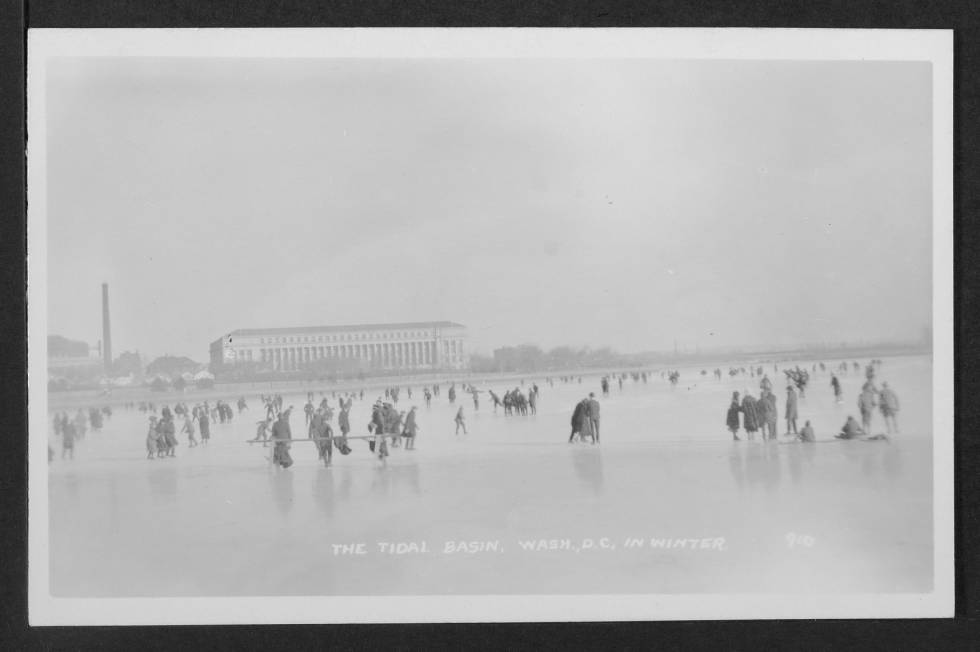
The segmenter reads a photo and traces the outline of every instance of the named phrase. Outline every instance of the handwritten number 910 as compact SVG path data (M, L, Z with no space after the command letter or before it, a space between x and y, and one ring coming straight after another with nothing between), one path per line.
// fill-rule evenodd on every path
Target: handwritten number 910
M791 532L785 535L785 538L788 548L804 547L809 548L814 546L815 542L815 538L809 535L802 535Z

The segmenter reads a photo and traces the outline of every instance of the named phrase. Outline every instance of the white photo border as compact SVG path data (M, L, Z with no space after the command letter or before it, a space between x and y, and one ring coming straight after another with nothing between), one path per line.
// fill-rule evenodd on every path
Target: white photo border
M28 583L29 623L36 625L265 624L539 621L584 621L950 617L954 615L953 358L953 32L949 30L688 29L373 28L277 29L36 29L28 31L28 414L29 418ZM922 61L932 63L933 119L933 472L934 582L930 593L790 595L772 594L625 595L513 595L153 598L97 599L54 598L49 591L46 346L47 296L46 71L51 57L125 57L398 58L566 58L860 61Z

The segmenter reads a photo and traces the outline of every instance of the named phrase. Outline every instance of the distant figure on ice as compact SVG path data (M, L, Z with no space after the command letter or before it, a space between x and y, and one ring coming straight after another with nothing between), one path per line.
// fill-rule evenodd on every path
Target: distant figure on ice
M497 413L497 408L502 405L500 398L493 390L488 390L493 403L494 413Z
M797 396L792 385L787 386L787 393L785 414L785 418L787 422L787 435L792 434L798 434L796 421L798 417L798 403Z
M467 434L463 406L461 405L458 410L454 420L456 425L456 429L455 434L458 435L460 427L462 427L464 434ZM450 388L450 396L454 395L453 394L453 390L454 389Z
M815 437L814 430L809 420L807 420L804 426L799 435L799 440L804 443L811 443L815 442Z
M733 394L730 405L727 412L726 419L726 425L732 434L734 441L740 441L740 439L736 436L740 426L739 414L741 411L739 396L739 392L735 391Z
M146 439L147 459L153 460L159 452L158 441L160 434L157 427L157 417L151 415L148 420L149 424Z
M866 433L859 425L855 418L849 415L841 431L836 437L839 439L854 439Z
M778 415L777 400L774 394L770 390L765 390L760 398L758 405L761 407L762 419L760 424L762 431L763 439L773 440L777 439L778 423Z
M427 408L431 406L432 394L429 388L425 386L424 391L424 397Z
M890 388L887 382L883 382L881 391L879 395L880 399L880 409L883 415L888 433L898 433L897 416L899 409L899 403L898 398L894 391Z
M608 377L603 377L601 380L601 388L603 396L605 397L609 396L609 381Z
M194 420L186 410L184 412L184 423L180 433L187 433L189 447L193 447L197 446L197 440L195 436L195 431Z
M479 390L472 389L472 397L474 405L474 411L479 411Z
M595 394L590 391L588 405L588 418L590 422L594 442L598 443L600 439L599 423L600 419L600 404L595 398Z
M527 402L530 409L530 414L535 415L536 414L537 396L538 392L536 386L529 391Z
M741 408L743 415L743 424L747 433L747 437L750 441L755 439L755 433L759 430L760 424L760 411L756 399L747 392L742 400Z
M772 384L767 375L764 375L762 380L760 383L760 389L764 392L770 392L772 389Z
M449 404L454 404L456 397L455 385L452 385L449 390L448 393Z
M290 440L292 439L290 426L288 420L288 411L282 411L273 427L271 437L275 444L272 462L284 469L294 464L289 451L291 445Z
M201 441L202 445L206 445L209 441L210 437L210 423L208 411L205 409L201 411L199 419L199 428L201 436Z
M406 441L405 446L405 450L414 450L415 446L414 444L416 435L419 428L416 421L416 416L417 406L412 406L405 418L403 433L402 434Z
M840 382L836 375L832 373L831 385L834 392L835 400L838 404L842 402L842 390Z
M582 440L582 434L586 426L588 408L587 399L584 399L577 403L573 411L571 419L571 432L568 443L572 443L577 435Z
M858 405L862 419L862 427L865 432L871 434L871 425L874 408L876 407L877 403L874 388L870 381L867 381L858 399Z

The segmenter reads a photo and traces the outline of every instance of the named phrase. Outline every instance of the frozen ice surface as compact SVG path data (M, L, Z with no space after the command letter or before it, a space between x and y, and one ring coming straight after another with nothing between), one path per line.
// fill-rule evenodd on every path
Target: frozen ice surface
M733 442L723 423L732 390L758 392L758 378L715 379L686 368L676 389L656 374L645 384L629 380L602 399L596 375L552 387L536 376L541 392L537 416L496 415L485 392L478 413L462 391L456 400L465 406L469 434L456 437L445 385L428 410L419 390L410 401L403 393L398 409L419 405L417 450L392 449L387 468L381 468L364 441L353 441L354 452L324 469L310 443L293 444L294 467L283 471L269 465L270 448L243 443L253 436L261 407L257 398L230 424L213 424L211 446L189 449L183 435L175 459L145 460L145 415L119 408L101 432L90 432L77 446L74 461L60 461L60 444L52 439L57 458L49 465L51 593L56 596L180 596L614 593L925 592L933 587L931 361L925 357L886 358L878 375L900 395L900 433L887 442L831 440L855 405L864 372L842 375L845 403L835 404L827 372L813 374L807 397L800 399L800 422L813 421L818 444ZM591 390L602 403L602 444L567 444L571 408ZM375 391L353 405L351 434L365 434ZM295 437L304 432L303 394L285 397L296 408L291 419ZM446 553L447 542L490 543L491 551ZM766 364L783 415L785 382ZM335 554L334 544L364 545L365 554ZM382 553L380 543L405 544L402 549L421 550L425 552ZM502 394L513 382L478 383ZM875 433L884 430L880 414L875 414Z

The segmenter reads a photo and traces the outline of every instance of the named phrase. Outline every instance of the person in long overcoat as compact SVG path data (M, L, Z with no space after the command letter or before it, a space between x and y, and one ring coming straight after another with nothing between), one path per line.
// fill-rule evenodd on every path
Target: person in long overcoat
M743 425L748 434L748 440L754 440L755 434L759 429L760 425L760 411L756 399L746 392L742 400L741 408L743 415Z
M406 439L405 450L413 450L415 439L418 429L416 418L416 414L417 406L413 406L406 415L404 426L403 435Z
M741 411L739 396L739 392L735 391L733 394L731 402L726 415L726 426L731 432L735 441L740 441L740 439L736 436L740 426L740 421L739 414Z
M792 385L787 385L787 393L785 414L785 418L787 422L787 435L791 434L798 434L796 421L798 417L798 401L796 393Z
M871 434L871 424L873 412L877 404L874 387L869 383L865 384L864 388L858 398L858 405L862 419L862 428L866 434Z
M279 414L278 419L273 426L271 438L275 443L275 447L273 453L273 462L285 469L292 465L293 461L289 452L290 445L290 440L292 439L291 430L288 420L289 411L284 411Z
M568 442L572 443L576 435L580 434L582 432L586 418L587 410L587 402L584 400L576 404L571 419L571 433Z

